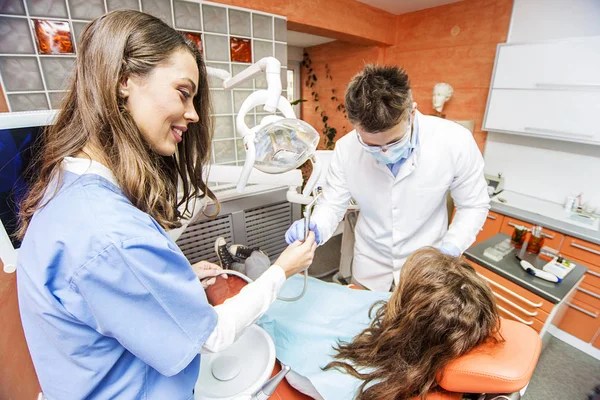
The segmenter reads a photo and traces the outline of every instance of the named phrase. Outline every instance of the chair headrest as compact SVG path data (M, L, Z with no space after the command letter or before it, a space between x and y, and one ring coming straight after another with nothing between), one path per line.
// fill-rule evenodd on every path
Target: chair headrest
M527 385L535 369L542 347L542 342L537 332L527 325L511 320L501 319L500 332L506 342L496 343L490 342L482 344L463 356L449 363L442 374L438 375L438 382L442 388L452 392L473 393L510 393L518 391Z

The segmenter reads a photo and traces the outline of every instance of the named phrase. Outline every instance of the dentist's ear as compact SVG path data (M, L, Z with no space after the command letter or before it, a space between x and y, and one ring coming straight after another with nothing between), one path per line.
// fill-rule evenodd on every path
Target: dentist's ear
M415 102L413 102L412 106L413 114L417 109L418 104Z

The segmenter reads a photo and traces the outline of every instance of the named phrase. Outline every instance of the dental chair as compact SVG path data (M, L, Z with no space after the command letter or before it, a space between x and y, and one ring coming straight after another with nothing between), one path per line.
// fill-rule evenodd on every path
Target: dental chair
M522 397L520 391L527 386L536 366L542 347L542 341L538 334L530 327L515 321L502 319L500 333L506 341L501 343L484 343L463 356L453 361L438 375L437 380L440 386L448 392L442 393L433 393L427 396L427 400L460 400L464 398L480 400L518 400ZM206 290L209 302L214 305L220 304L228 298L237 294L247 283L236 276L230 276L227 280L217 277L217 282ZM284 380L272 398L284 400L305 400L307 396L294 390Z

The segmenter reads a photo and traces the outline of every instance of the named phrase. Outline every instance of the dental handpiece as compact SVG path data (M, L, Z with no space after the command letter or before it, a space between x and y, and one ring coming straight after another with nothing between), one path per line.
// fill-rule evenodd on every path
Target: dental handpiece
M305 221L304 226L304 240L308 239L309 231L310 219L312 212L312 210L318 198L321 194L322 192L318 194L317 194L311 202L305 207L304 216Z

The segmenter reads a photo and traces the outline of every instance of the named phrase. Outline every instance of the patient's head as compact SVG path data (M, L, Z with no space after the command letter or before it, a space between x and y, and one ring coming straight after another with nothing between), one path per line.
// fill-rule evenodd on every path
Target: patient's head
M359 390L357 399L407 399L418 396L425 398L426 394L439 389L435 381L436 375L452 360L466 353L487 340L501 340L498 330L499 318L492 292L471 266L463 259L444 255L434 248L424 248L409 257L402 269L399 283L389 301L378 309L370 328L355 337L351 343L341 343L337 349L336 361L329 364L325 368L338 367L364 381Z

